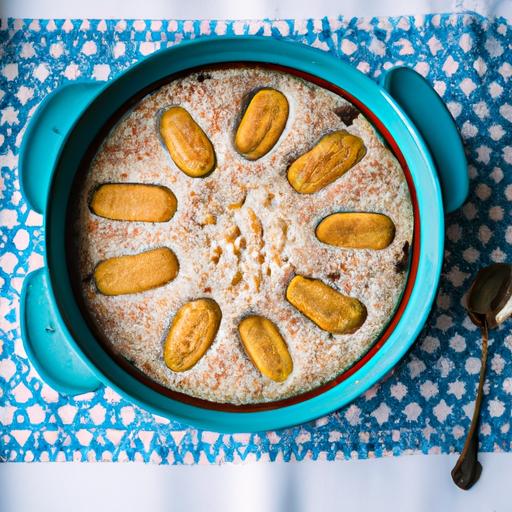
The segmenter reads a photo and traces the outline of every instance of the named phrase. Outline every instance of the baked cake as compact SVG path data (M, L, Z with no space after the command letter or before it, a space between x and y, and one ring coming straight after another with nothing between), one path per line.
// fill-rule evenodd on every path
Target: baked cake
M171 81L144 97L116 123L100 146L82 180L73 214L73 260L84 305L103 342L116 354L125 359L157 383L175 391L217 403L248 404L275 401L303 393L331 380L360 358L377 339L393 315L405 287L407 266L402 264L413 239L413 212L406 179L398 162L366 118L341 96L293 75L262 67L230 67L198 72Z

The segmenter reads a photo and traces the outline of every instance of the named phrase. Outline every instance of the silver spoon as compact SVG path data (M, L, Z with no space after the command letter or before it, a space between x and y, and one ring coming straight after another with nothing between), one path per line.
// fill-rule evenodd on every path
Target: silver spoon
M498 263L480 270L477 275L469 291L466 305L470 318L480 329L482 336L482 346L481 365L478 388L472 420L463 449L456 464L451 472L454 483L462 489L469 490L478 480L483 469L478 459L478 450L479 444L478 431L480 412L483 395L483 388L486 370L488 349L488 331L495 328L512 315L512 265L502 263Z

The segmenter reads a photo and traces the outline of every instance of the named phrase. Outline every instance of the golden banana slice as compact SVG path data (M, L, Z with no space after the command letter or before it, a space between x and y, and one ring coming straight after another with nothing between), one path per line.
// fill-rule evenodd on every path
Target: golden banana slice
M179 267L178 261L174 253L169 249L164 247L137 254L111 258L103 261L98 264L94 272L94 280L100 293L111 296L137 293L159 287L171 281L176 277Z
M366 150L362 140L358 137L343 130L324 135L315 146L292 163L288 170L288 181L295 190L302 194L309 194L317 192L339 178L364 157Z
M338 213L330 215L322 220L316 229L316 236L320 241L330 245L346 248L363 249L372 249L379 250L388 247L393 241L395 234L395 226L392 220L385 215L376 213Z
M242 342L248 355L258 370L265 376L277 382L281 382L285 381L293 370L293 363L286 344L278 329L274 323L268 319L261 316L253 315L245 318L239 323L239 331Z
M215 154L214 149L209 139L201 128L184 108L176 106L170 108L161 116L160 123L160 134L173 160L180 170L191 177L203 177L212 172L215 166Z
M254 95L246 109L236 133L235 140L235 147L237 151L249 160L257 160L266 154L274 147L285 128L289 112L289 106L285 95L278 91L273 89L262 89Z
M174 318L164 344L164 360L166 364L172 371L181 372L188 370L194 366L203 356L211 345L216 335L220 325L222 314L219 306L214 300L205 298L188 302L179 309Z
M346 296L317 279L306 278L297 274L290 282L286 292L286 299L298 310L322 329L334 334L345 334L352 333L359 329L366 319L367 315L366 307L358 299Z
M172 191L163 186L140 184L104 184L95 190L90 205L92 212L99 216L114 220L150 222L165 222L171 219L176 211L177 201Z

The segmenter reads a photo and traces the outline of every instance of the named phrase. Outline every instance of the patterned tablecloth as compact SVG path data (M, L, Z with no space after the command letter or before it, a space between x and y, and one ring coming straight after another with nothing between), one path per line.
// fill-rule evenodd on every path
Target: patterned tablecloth
M512 228L509 224L512 196L512 27L502 19L489 20L470 13L461 15L441 15L393 18L253 21L3 20L0 32L0 460L25 461L70 460L139 460L159 463L182 464L263 459L272 460L362 458L415 452L436 453L461 449L472 410L479 369L480 336L464 314L461 299L478 267L512 256ZM27 360L20 338L18 304L24 275L42 265L41 217L27 208L19 188L17 161L24 127L40 101L63 81L84 78L106 80L149 53L187 39L226 34L233 35L255 34L301 42L324 49L377 80L383 69L399 64L411 66L427 78L447 104L463 135L470 167L470 196L462 210L448 217L445 261L437 300L427 325L410 352L385 379L347 407L314 422L276 432L230 435L200 431L153 415L130 404L108 388L72 398L60 395L42 382ZM508 323L492 335L481 430L483 451L512 451L512 338Z

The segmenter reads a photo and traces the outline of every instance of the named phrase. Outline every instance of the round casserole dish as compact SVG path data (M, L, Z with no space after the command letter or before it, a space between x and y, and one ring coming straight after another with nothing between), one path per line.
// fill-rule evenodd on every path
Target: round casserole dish
M348 65L321 51L297 44L256 37L239 37L195 41L160 51L130 68L108 83L74 82L64 85L43 101L26 131L20 157L21 182L25 197L32 208L44 215L45 266L26 277L22 294L21 315L22 335L27 353L41 376L60 393L78 394L107 385L142 407L160 415L206 429L226 432L257 431L281 428L313 419L343 406L370 387L396 364L412 344L425 322L435 296L443 259L444 209L441 188L431 152L442 157L439 138L421 123L430 108L439 108L440 99L414 71L403 69L384 75L381 87ZM161 389L112 357L94 335L74 295L66 261L66 212L75 175L93 142L109 127L120 111L175 75L210 66L236 63L261 64L294 74L339 94L354 104L381 134L401 164L408 183L414 209L414 235L407 283L401 302L389 324L379 339L357 363L328 383L308 392L282 401L244 406L212 403ZM467 193L467 176L464 172L454 176L442 176L446 209L453 210L463 202ZM442 109L446 117L436 119L443 138L451 141L453 149L449 159L459 159L453 170L465 168L461 144L448 113ZM403 90L417 92L413 85L422 83L423 102L411 102ZM386 90L395 93L409 117ZM422 137L417 125L422 126Z

